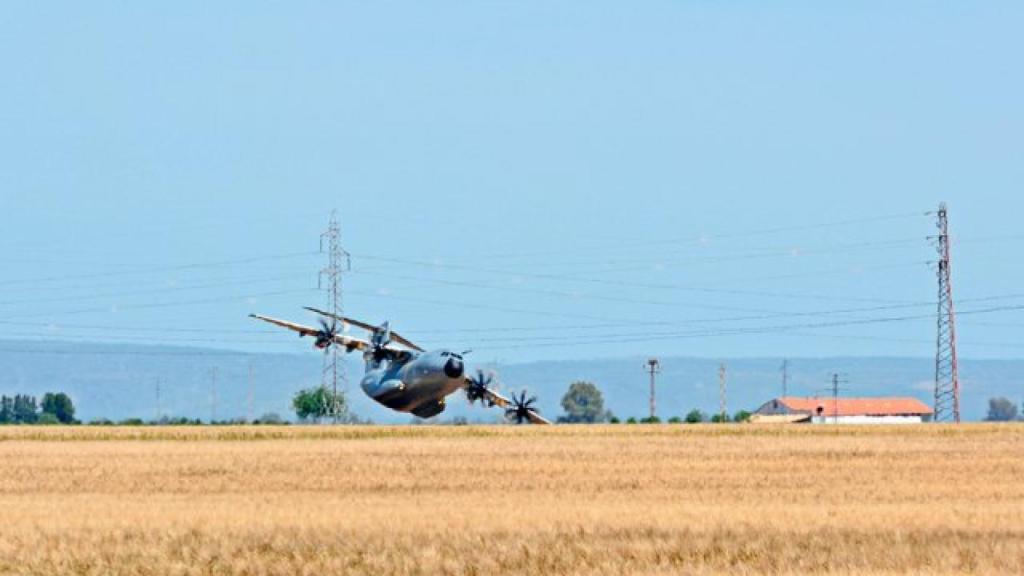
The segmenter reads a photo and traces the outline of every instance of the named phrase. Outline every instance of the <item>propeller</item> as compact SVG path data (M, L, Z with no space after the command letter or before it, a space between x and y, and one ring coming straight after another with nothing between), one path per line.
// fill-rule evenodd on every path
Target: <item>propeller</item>
M334 339L339 333L337 321L333 320L329 325L325 319L321 318L320 323L321 330L316 335L315 347L324 349L325 353L333 343L334 345Z
M510 400L510 406L506 408L505 415L507 419L514 420L516 424L521 424L526 421L529 421L531 413L539 411L531 406L538 400L536 396L527 397L527 393L524 389L518 397L513 393Z
M374 360L379 362L388 358L391 352L387 347L391 340L390 326L386 322L382 327L376 328L373 332L371 338L372 352Z
M481 405L493 406L494 404L487 394L493 381L495 376L493 372L484 373L483 370L478 369L476 375L467 377L467 384L465 388L465 394L467 399L471 405L477 401L481 401Z

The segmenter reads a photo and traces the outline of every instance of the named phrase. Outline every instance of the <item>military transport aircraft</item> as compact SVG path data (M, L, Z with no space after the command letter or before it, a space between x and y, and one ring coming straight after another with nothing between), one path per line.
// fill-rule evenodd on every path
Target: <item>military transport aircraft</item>
M367 395L383 405L397 411L411 413L422 418L429 418L441 413L445 409L447 396L462 389L471 404L475 402L504 409L506 418L519 423L550 424L533 406L537 397L527 397L526 391L507 399L492 388L493 374L486 374L479 370L475 376L466 375L463 355L449 350L426 351L412 342L391 330L388 322L377 326L309 307L305 308L321 316L319 329L251 313L251 317L297 332L300 337L313 336L315 347L326 351L330 346L340 346L348 353L358 350L362 352L365 360L365 372L360 385ZM350 337L339 330L338 321L370 331L369 340Z

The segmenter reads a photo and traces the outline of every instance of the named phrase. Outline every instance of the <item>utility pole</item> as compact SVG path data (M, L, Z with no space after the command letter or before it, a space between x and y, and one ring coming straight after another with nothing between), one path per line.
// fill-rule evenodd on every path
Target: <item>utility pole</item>
M162 416L161 401L161 381L158 377L155 382L155 397L156 403L155 418L155 422L158 423L160 422Z
M649 402L650 420L653 422L656 416L656 402L655 398L656 380L656 376L660 371L660 361L656 358L653 357L648 359L645 366L645 371L649 372L650 380Z
M842 379L840 373L833 373L831 377L829 388L827 390L831 392L833 401L833 413L832 415L834 424L838 424L838 417L839 413L838 406L838 399L839 391L844 390L840 385L848 382L844 379Z
M832 377L833 408L833 423L836 424L838 423L838 401L839 379L839 375L835 372Z
M727 367L723 362L719 367L719 408L720 422L724 424L727 420L726 383L727 385Z
M341 234L336 211L332 211L328 228L320 237L320 252L328 254L328 265L319 271L318 287L325 290L327 295L327 311L338 317L343 317L342 288L342 273L350 269L350 254L341 247ZM325 412L336 425L340 416L339 395L339 381L343 392L347 394L347 376L345 372L344 362L340 355L338 345L332 345L327 348L323 363L321 385L324 399L328 398L326 391L331 390Z
M955 309L953 299L951 276L951 254L947 206L942 202L936 212L938 235L933 237L938 254L937 268L938 288L937 311L937 329L933 420L937 422L948 421L960 423L960 392L955 324Z
M247 391L247 413L246 415L247 423L253 423L253 385L254 381L253 376L253 365L251 359L248 364Z
M788 359L784 359L780 369L782 377L782 397L787 397L788 393L788 383L789 377L788 368L789 364Z
M218 367L215 366L210 368L211 388L211 409L210 424L212 424L216 421L217 409L217 402L216 387L218 372Z

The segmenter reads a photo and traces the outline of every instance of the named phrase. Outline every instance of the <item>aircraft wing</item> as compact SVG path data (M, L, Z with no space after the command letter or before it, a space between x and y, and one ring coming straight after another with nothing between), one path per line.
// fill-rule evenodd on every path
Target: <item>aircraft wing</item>
M488 388L485 392L485 397L489 405L497 406L503 409L510 407L512 403L509 399L497 392ZM550 425L552 423L533 410L529 410L528 417L529 421L533 424Z
M350 318L337 315L311 307L305 307L305 309L329 318L333 318L372 332L378 331L379 327ZM425 350L399 334L391 330L390 335L392 341L400 344L418 352L425 352Z
M303 336L318 336L322 330L302 325L288 321L254 314L250 314L250 317L264 321L296 332ZM339 334L334 335L334 343L345 347L351 350L356 349L363 351L369 348L370 344L364 340L353 338Z

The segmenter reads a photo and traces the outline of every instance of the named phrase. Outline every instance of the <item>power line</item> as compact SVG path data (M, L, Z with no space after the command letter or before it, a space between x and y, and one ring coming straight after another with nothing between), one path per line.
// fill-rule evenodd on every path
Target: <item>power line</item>
M209 268L219 268L227 266L248 264L256 262L277 260L308 256L318 254L314 252L299 252L283 254L198 263L141 268L74 275L61 275L38 278L28 278L14 279L0 282L0 286L23 284L30 284L46 282L64 282L68 280L100 278L105 278L113 276L148 274L157 272Z
M873 216L851 219L844 219L826 222L751 230L739 232L724 233L686 237L628 242L619 241L597 245L582 247L583 251L604 251L610 248L633 247L645 247L668 244L700 243L712 239L723 239L771 235L789 232L832 228L851 225L858 225L878 222L923 217L923 213L915 211L902 213ZM476 257L489 258L547 256L551 253L547 251L481 254Z
M258 284L277 281L298 279L296 274L265 277L236 279L232 280L205 284L178 286L91 294L78 292L73 296L68 296L45 298L36 298L17 300L7 300L0 302L1 306L13 306L25 304L41 304L71 301L78 302L85 300L99 300L107 298L122 298L132 296L149 296L155 294L167 293L242 285Z
M398 263L406 265L438 269L461 270L480 273L495 274L524 278L529 278L632 288L662 289L748 296L757 296L787 298L793 298L802 300L813 299L882 302L895 302L891 300L860 298L837 298L833 296L809 294L776 293L763 291L711 288L681 284L661 284L576 276L565 274L528 272L521 270L508 270L497 268L433 262L411 259L376 256L365 254L353 254L355 258ZM746 255L751 258L764 257L764 252L754 255ZM901 240L900 242L921 241L917 238L912 240ZM865 243L876 245L886 245L890 243ZM387 275L379 272L375 275ZM606 270L600 273L610 272Z
M35 313L7 315L1 322L14 318L24 318L54 316L61 316L92 313L106 313L124 310L150 309L219 303L232 302L247 298L305 293L310 293L312 289L303 289L283 290L243 294L243 295L219 297L190 300L116 306L112 307L93 308Z
M908 316L887 317L855 320L785 325L764 326L730 329L682 332L642 333L629 334L625 336L618 334L601 338L573 339L562 338L542 339L531 339L534 344L524 345L479 347L476 349L505 349L528 348L540 346L547 347L561 347L591 344L645 342L703 337L760 334L782 332L793 330L890 323L935 318L931 315L914 315ZM1014 310L1024 310L1024 305L1019 306L1006 306L960 312L959 315L990 313Z

